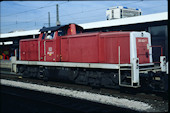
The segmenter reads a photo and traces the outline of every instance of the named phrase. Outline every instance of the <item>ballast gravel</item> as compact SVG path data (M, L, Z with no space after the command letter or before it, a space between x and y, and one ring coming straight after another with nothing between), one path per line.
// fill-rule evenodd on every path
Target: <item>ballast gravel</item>
M28 83L21 82L8 80L2 79L1 80L1 84L4 85L14 87L18 87L31 90L39 91L47 93L55 94L57 95L66 96L74 98L83 99L87 100L104 104L116 106L124 108L127 108L139 111L150 111L150 109L152 109L151 105L150 105L147 103L142 102L134 100L130 100L125 98L121 98L110 96L103 95L99 94L92 93L84 91L70 90L69 89L53 87L41 85L36 84Z

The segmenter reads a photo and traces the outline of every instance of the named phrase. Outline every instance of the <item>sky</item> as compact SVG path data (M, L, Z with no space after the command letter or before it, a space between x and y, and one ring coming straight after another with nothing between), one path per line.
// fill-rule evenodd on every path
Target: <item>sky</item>
M113 0L109 1L4 1L0 2L0 22L1 20L0 29L1 33L7 33L12 31L23 30L29 30L40 29L44 26L48 27L48 12L50 12L50 18L51 26L55 26L56 24L56 4L60 5L59 6L59 18L61 25L72 23L80 24L99 21L105 21L106 19L106 10L111 7L120 6L125 6L129 8L138 8L142 10L142 15L154 14L155 13L168 12L168 0Z

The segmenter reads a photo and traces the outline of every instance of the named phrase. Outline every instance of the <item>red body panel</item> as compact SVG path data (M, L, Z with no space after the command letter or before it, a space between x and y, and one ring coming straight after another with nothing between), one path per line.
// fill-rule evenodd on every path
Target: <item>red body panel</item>
M58 32L57 30L53 36L53 39L46 39L46 33L42 33L40 34L38 39L31 39L21 40L20 43L20 50L21 60L36 61L61 62L59 61L66 62L70 62L91 63L107 63L118 64L119 62L119 46L120 48L120 63L123 64L129 64L130 62L130 32L105 32L89 33L85 33L75 34L76 32L75 25L70 25L70 27L67 32L67 36L58 36ZM139 59L139 63L149 63L150 60L149 55L149 51L147 47L148 42L148 38L144 37L135 37L132 41L136 39L137 56ZM132 47L132 54L136 54L136 53Z
M40 61L44 61L44 40L40 40L42 41L39 41L39 51L40 57Z
M119 63L119 59L118 48L120 45L120 63L130 63L130 39L129 34L130 32L109 32L105 33L85 33L76 35L72 35L62 36L64 37L57 36L57 32L55 35L54 39L50 40L46 39L41 39L42 35L41 33L39 39L36 39L24 40L20 42L21 54L21 60L36 61L45 61L54 62L59 61L68 62L72 62L93 63L110 63L117 64Z
M120 45L120 61L121 65L123 63L130 63L130 37L129 32L122 33L120 32L113 32L111 33L105 33L101 34L101 38L102 37L105 39L103 40L104 46L104 53L102 53L106 56L104 56L105 60L104 61L105 63L109 63L118 64L119 62L119 56L118 49Z
M146 38L141 37L143 38L139 37L137 37L136 40L137 52L137 56L139 59L139 63L149 63L150 59L149 61L150 58L149 57L149 49L147 47L148 42L148 38L144 37Z
M20 41L20 50L21 60L36 61L38 61L38 40L36 39L30 39L28 40L24 40Z
M46 61L53 62L51 61L56 61L56 42L53 40L46 40L45 43L45 47L46 51L45 49L46 53L45 55L46 57Z
M53 39L46 39L40 40L40 61L41 61L56 62L57 60L57 62L60 61L60 52L61 50L60 45L61 41L60 43L60 37L58 37L58 33L56 32L55 31L55 35Z
M62 59L61 61L67 62L65 61L74 62L88 62L95 63L99 62L98 54L99 50L98 39L98 33L92 33L88 35L87 35L82 34L84 35L79 34L81 35L67 36L62 38L61 41L61 51Z
M54 39L51 40L47 39L42 39L43 34L42 33L40 34L38 39L25 39L20 41L20 52L21 60L34 61L47 61L51 62L54 61L52 62L60 61L60 52L61 50L60 45L61 41L60 43L60 37L58 37L58 33L55 33Z
M55 49L56 53L56 57L55 57L57 62L61 61L61 38L60 37L56 37L56 42L55 40L56 44L56 51ZM57 34L56 33L56 35L57 35Z
M119 63L118 55L118 46L120 46L120 60L121 62L120 63L130 63L130 41L129 32L124 33L116 32L110 32L108 33L97 33L83 34L72 36L67 36L62 38L61 41L61 50L62 60L60 61L69 62L78 62L97 63L113 63L115 64Z

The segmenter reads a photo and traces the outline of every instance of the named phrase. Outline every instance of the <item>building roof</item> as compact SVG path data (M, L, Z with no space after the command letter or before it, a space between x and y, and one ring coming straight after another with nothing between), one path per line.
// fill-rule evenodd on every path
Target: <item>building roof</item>
M78 24L81 26L85 29L101 28L104 27L118 26L125 25L140 23L144 23L157 21L168 20L168 12L162 12L164 13L159 13L147 15L144 15L132 17L117 19L111 20L101 21L88 23L82 24Z
M168 20L168 12L162 12L164 13L159 13L146 15L131 17L118 19L110 20L102 21L87 23L82 24L78 24L78 25L83 27L85 29L89 29L98 28L107 27L116 26L127 25L131 24L144 23L158 21ZM19 36L36 35L41 33L39 31L40 29L37 30L22 31L18 32L10 33L1 34L0 38L19 37L17 36Z
M22 31L10 33L7 33L1 34L0 38L4 38L15 37L22 36L35 35L40 34L39 29L38 30L34 30Z

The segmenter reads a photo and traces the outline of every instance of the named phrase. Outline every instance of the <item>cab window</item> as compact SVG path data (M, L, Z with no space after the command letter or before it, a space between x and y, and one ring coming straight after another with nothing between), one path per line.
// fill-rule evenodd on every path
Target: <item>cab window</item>
M58 36L63 36L67 35L67 30L63 29L59 30L58 31Z
M43 33L42 39L46 39L45 38L46 33Z
M54 37L54 32L50 32L52 33L47 33L46 39L53 39Z

